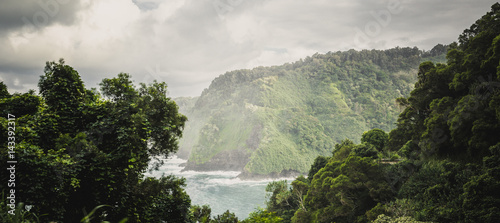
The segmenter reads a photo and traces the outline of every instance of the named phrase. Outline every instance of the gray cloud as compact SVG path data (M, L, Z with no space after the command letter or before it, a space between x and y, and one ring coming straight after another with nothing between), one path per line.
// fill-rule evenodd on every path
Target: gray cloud
M208 86L213 78L229 70L281 64L295 61L318 52L368 48L385 49L397 46L415 46L428 50L438 43L449 43L456 40L460 33L487 12L495 1L481 0L443 0L439 1L423 0L376 0L372 1L354 0L315 0L311 1L291 0L242 0L238 1L220 0L91 0L61 4L58 13L53 17L41 7L37 0L24 1L0 0L0 50L0 80L5 81L10 90L25 91L29 88L35 88L46 61L57 60L62 57L79 72L88 87L95 87L104 78L112 77L121 72L131 73L136 83L157 80L167 82L171 96L197 96ZM31 19L40 10L51 19L38 30L30 30L21 18ZM390 18L385 17L391 2L399 3L398 13L389 13ZM45 3L58 0L40 0Z
M56 23L66 25L70 25L74 23L76 18L76 13L82 8L79 0L75 1L71 0L25 0L21 1L17 0L2 0L0 4L0 35L4 35L9 32L23 28L27 28L31 31L39 30Z

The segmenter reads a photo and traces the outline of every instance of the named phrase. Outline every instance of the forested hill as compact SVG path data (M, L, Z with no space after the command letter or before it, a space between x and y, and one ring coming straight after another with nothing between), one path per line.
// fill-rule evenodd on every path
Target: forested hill
M421 63L415 88L408 97L397 99L404 110L399 116L396 127L388 135L380 130L371 130L361 135L361 144L356 145L348 139L336 145L333 153L327 157L318 157L312 166L307 178L300 176L293 181L289 190L286 180L270 183L265 190L272 193L267 204L267 213L274 213L285 223L373 222L378 223L401 222L500 222L500 15L500 3L495 3L490 11L459 36L458 43L449 44L446 64ZM387 162L378 158L400 156L399 161Z
M335 144L346 138L359 142L359 136L365 131L376 128L388 131L394 128L399 114L402 110L395 102L396 98L408 96L416 81L419 64L424 61L443 62L445 58L446 46L439 44L430 51L425 52L416 48L395 48L387 50L373 50L334 52L314 55L293 63L287 63L281 66L259 67L249 70L239 70L228 72L214 79L209 88L204 90L199 98L180 98L176 100L182 113L189 117L178 155L190 159L186 168L200 170L243 170L245 175L273 175L297 172L306 173L316 156L331 154Z

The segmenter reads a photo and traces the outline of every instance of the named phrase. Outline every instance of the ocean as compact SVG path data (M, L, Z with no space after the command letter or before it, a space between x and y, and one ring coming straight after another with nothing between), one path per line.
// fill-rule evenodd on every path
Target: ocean
M249 213L256 210L257 207L265 208L266 193L265 189L268 183L273 181L271 179L255 181L243 181L236 177L241 172L229 171L214 171L206 172L188 171L180 172L184 168L179 166L187 161L172 155L169 159L165 159L165 164L156 171L145 174L148 176L161 177L162 174L169 175L173 175L186 178L186 185L185 190L190 196L192 205L201 205L208 204L211 208L212 212L211 216L214 217L221 214L227 210L234 213L241 220L247 218ZM288 184L294 179L288 179Z

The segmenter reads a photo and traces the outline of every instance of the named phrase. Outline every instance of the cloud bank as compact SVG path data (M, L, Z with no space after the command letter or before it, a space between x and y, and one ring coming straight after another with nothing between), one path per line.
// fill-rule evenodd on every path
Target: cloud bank
M315 53L353 49L384 49L400 46L414 46L428 50L438 43L446 44L455 41L460 33L487 12L495 1L474 0L376 0L372 1L354 0L207 0L88 0L72 1L68 0L0 0L0 80L7 84L11 93L37 89L38 80L46 61L54 61L63 58L80 73L88 88L95 87L104 78L114 77L121 72L130 73L136 82L165 81L169 86L170 96L198 96L203 89L208 87L212 79L230 70L282 64L295 61Z

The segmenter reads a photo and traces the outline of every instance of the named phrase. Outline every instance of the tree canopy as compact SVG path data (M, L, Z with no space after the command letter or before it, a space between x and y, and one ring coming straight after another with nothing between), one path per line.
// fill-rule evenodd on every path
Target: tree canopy
M16 170L22 173L16 185L17 201L33 206L31 211L40 214L40 221L78 222L98 205L106 205L94 212L95 219L117 221L127 217L129 222L153 222L176 219L180 222L190 219L190 199L183 189L185 181L172 176L157 178L144 178L144 174L153 158L161 156L166 157L178 149L177 143L181 135L187 118L178 112L178 107L166 94L167 85L163 83L140 84L137 88L133 83L129 74L121 73L115 78L104 79L101 84L101 91L86 89L77 71L68 65L62 59L58 62L48 62L38 84L40 96L31 91L27 93L10 95L2 82L0 105L1 111L2 135L7 134L7 114L15 115L16 152L18 164ZM2 137L1 152L3 163L7 157L7 137ZM7 189L4 184L0 189L5 193ZM2 180L8 181L3 174Z

